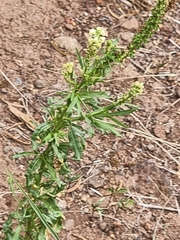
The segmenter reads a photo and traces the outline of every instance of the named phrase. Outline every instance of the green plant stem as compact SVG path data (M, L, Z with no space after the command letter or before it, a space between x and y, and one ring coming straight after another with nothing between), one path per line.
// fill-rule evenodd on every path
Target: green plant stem
M101 30L100 28L94 31L99 31L99 38L92 37L87 54L83 59L78 52L78 57L81 68L81 75L77 78L74 72L73 63L67 64L67 71L64 71L64 76L69 84L71 92L67 94L60 105L54 104L47 111L47 121L38 127L32 136L32 144L33 148L32 153L33 159L30 163L25 175L26 177L26 191L14 179L14 181L21 190L24 196L23 200L19 205L20 215L15 217L20 227L23 221L25 226L17 239L22 240L25 234L25 240L38 239L45 239L45 230L47 229L55 239L59 239L56 233L62 226L63 215L55 200L56 195L64 190L66 180L64 180L66 175L70 171L66 162L68 157L69 151L74 153L74 159L79 160L84 149L85 133L89 132L82 128L82 123L84 120L88 123L90 127L117 134L116 127L124 125L119 120L114 117L121 116L117 107L130 102L141 93L142 86L139 84L134 85L127 93L122 95L118 100L104 106L98 99L102 99L103 92L99 91L99 95L95 95L96 97L89 98L93 86L98 82L102 82L115 64L121 63L128 57L133 57L135 52L142 46L142 44L147 42L154 32L158 29L164 15L171 3L167 0L158 0L156 5L152 12L152 16L145 22L143 26L135 35L125 51L118 49L116 40L109 40L105 46L101 49L97 48L103 44L103 37L100 36ZM13 215L11 214L6 222L4 229L6 240L13 239L17 232L12 230ZM89 94L87 99L82 97L84 93ZM137 109L133 108L127 113L129 114ZM113 124L109 123L107 120L113 120ZM55 166L56 161L58 166Z

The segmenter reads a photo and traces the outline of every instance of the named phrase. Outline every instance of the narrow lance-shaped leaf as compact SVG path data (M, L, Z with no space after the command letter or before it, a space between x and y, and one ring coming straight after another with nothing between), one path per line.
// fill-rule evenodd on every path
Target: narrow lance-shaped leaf
M78 50L79 49L76 49L76 53L78 58L79 63L81 67L82 70L84 67L84 61L83 56L82 58Z
M81 134L79 129L77 127L73 126L70 125L69 133L68 136L70 144L71 147L74 152L74 157L78 160L80 160L82 156L82 153L84 149L84 145L83 138L82 134Z
M98 119L94 119L93 121L93 125L98 129L102 131L114 133L116 136L121 136L119 132L117 131L114 124L109 123L97 120Z

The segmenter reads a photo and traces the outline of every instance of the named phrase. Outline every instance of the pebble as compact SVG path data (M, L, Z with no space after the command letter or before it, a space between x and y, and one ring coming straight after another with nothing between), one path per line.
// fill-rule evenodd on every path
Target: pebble
M23 93L25 97L29 100L32 100L33 98L33 94L31 93Z
M107 223L103 222L102 222L100 224L99 222L99 227L102 231L106 231L105 230L107 227Z
M49 59L45 59L45 65L48 66L53 62Z
M65 24L65 28L71 31L75 28L74 27L72 24L67 24L69 23Z
M14 152L17 153L21 153L25 151L21 148L19 147L13 147Z
M148 150L153 151L154 151L155 147L153 144L148 144L147 147Z
M15 82L15 85L19 86L23 84L21 83L23 83L21 78L16 78L14 84Z
M3 88L1 88L1 92L3 93L7 93L7 89Z
M74 229L74 225L75 225L74 219L68 219L67 221L66 219L64 226L66 230L66 231L70 231L70 230Z
M62 209L66 209L67 207L67 202L64 200L62 200L58 198L57 200L58 204L58 206L62 211Z
M136 136L132 133L126 133L126 136L131 140Z
M102 187L104 184L104 179L100 179L99 176L95 176L89 179L89 183L92 184L93 187L95 188Z
M39 79L35 81L34 86L39 89L46 87L45 86L45 82L43 80Z
M81 198L82 201L85 202L86 202L89 197L89 195L83 194Z
M110 235L111 240L112 239L116 239L115 235L112 233Z
M93 214L93 218L98 219L100 218L98 217L100 217L98 212L94 212Z
M19 169L24 171L25 170L25 166L21 164L19 165Z
M0 128L3 128L7 126L5 124L0 122Z
M137 158L137 156L138 156L136 152L132 152L130 153L133 158Z
M69 54L76 55L76 50L77 48L79 52L80 51L82 50L82 47L76 39L68 36L59 36L61 37L56 37L53 41L54 45L58 48L61 49L65 49Z
M132 17L131 19L123 23L122 26L123 27L129 30L137 30L139 27L139 23L135 17Z
M5 154L9 152L11 149L11 147L7 145L8 146L5 146L3 150Z
M89 208L84 208L83 212L85 213L89 213Z
M120 35L123 40L130 42L134 35L132 32L123 32L125 33L121 33Z

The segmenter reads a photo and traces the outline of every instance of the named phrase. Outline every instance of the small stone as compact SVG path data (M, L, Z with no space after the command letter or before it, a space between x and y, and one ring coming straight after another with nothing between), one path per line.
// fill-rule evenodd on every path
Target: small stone
M105 231L107 227L107 223L103 222L102 221L99 225L99 228L103 231Z
M85 213L89 213L89 209L88 208L84 208L83 211Z
M65 28L71 31L75 28L74 27L72 24L67 24L69 23L65 24Z
M82 46L79 43L75 38L72 38L68 36L59 36L61 37L57 37L52 41L54 46L58 49L62 49L62 51L65 51L69 53L69 54L76 55L76 50L77 48L79 52L80 51L82 50Z
M3 93L7 93L7 89L3 88L1 88L1 92Z
M67 231L69 231L75 228L74 227L75 224L73 219L69 219L67 220L66 220L64 225L66 230Z
M134 35L132 32L123 32L125 33L121 33L121 35L120 35L123 40L130 42Z
M68 208L67 207L67 202L64 200L62 200L58 198L57 200L58 206L61 210L64 209Z
M33 94L28 92L29 93L23 93L25 97L29 100L32 100L33 96Z
M53 62L49 59L45 59L45 65L48 66Z
M102 187L104 184L104 179L100 179L99 176L95 176L89 179L89 183L95 188Z
M115 226L113 227L119 227L123 224L121 222L117 220L118 221L114 221L113 225Z
M138 153L132 152L130 153L133 158L137 158L138 155L136 154Z
M89 195L83 194L81 198L82 201L85 202L86 202L89 197Z
M13 147L14 152L17 153L21 153L25 151L21 148L19 147Z
M14 84L15 82L15 85L19 86L23 84L21 83L23 83L21 78L16 78Z
M116 239L115 235L112 233L110 235L111 240L112 239Z
M9 152L11 149L11 147L7 145L8 146L5 146L3 150L5 154Z
M98 217L100 217L98 212L94 212L93 214L93 218L98 219L100 218Z
M136 136L134 134L129 132L129 134L127 131L126 136L131 140Z
M139 27L139 23L135 17L133 17L129 20L128 20L122 24L122 28L123 27L129 30L137 30Z
M153 144L148 144L147 146L148 150L153 151L154 151L155 147Z
M46 87L45 86L45 82L43 80L39 79L35 81L34 86L39 89Z
M25 166L21 164L19 165L19 169L24 171L25 170Z
M0 128L3 128L7 126L5 124L0 122Z

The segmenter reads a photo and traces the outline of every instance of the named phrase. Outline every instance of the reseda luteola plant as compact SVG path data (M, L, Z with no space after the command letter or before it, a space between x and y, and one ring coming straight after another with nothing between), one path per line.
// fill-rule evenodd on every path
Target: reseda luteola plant
M143 90L143 84L139 82L135 82L128 91L116 100L105 91L95 90L96 83L102 82L115 64L120 64L128 57L132 57L142 44L148 41L154 31L158 29L160 23L164 15L173 2L166 0L159 0L152 12L152 15L137 32L125 51L118 49L117 40L106 40L104 30L100 27L90 30L87 49L84 57L77 52L79 66L75 66L72 62L65 64L62 73L69 86L69 91L65 92L61 100L53 99L49 99L49 105L46 111L46 121L37 127L31 138L32 142L32 151L23 153L14 157L26 157L30 156L33 160L29 160L29 165L25 174L26 180L25 186L22 188L11 174L11 186L14 190L12 181L18 186L23 194L23 198L18 203L17 211L9 214L8 218L3 226L5 240L48 240L50 235L55 239L59 239L58 234L62 227L64 217L62 212L58 205L56 197L63 193L67 182L71 180L70 175L70 170L68 166L68 157L80 160L82 156L85 145L86 137L93 137L95 128L105 133L112 133L120 136L118 129L120 125L125 128L125 124L119 121L119 116L126 116L134 111L138 108L130 104ZM122 105L126 105L128 110L120 110ZM76 74L76 67L80 68L80 74ZM82 128L84 121L86 124L86 128Z

